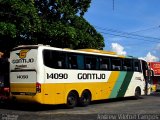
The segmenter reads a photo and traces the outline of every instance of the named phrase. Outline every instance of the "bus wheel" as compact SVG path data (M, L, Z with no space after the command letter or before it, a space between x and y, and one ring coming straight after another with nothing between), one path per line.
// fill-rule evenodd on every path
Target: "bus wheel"
M84 107L89 105L91 101L91 94L88 90L84 90L86 91L83 91L79 101L80 106L83 106Z
M78 96L77 96L76 92L72 91L68 94L67 99L67 105L66 103L67 108L74 108L77 104L77 100Z
M141 90L138 86L135 91L135 98L138 99L140 98L141 94Z

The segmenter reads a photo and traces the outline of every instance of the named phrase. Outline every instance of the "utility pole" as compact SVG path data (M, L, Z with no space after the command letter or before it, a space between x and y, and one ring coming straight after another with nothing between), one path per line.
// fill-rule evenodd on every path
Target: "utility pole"
M114 2L116 1L113 0L113 12L114 10L114 5L115 3Z

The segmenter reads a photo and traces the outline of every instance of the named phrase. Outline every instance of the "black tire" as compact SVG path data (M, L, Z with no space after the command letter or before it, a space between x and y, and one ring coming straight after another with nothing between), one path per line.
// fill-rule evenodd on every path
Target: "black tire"
M66 107L69 108L74 108L77 104L77 98L78 98L76 93L71 91L68 95L67 98L67 102Z
M79 100L79 105L83 107L88 106L90 104L91 100L91 93L89 91L85 90L86 91L83 91L81 96Z
M135 99L139 99L141 95L141 90L138 86L135 91Z

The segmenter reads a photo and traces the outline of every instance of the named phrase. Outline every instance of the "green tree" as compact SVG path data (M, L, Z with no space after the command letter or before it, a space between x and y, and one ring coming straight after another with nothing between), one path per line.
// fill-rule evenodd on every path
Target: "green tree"
M47 44L52 46L61 47L67 47L76 49L83 48L93 48L102 49L104 46L104 41L102 35L96 31L94 27L87 22L83 17L83 16L90 6L91 0L0 0L0 17L3 19L0 19L0 51L8 51L15 46L22 44Z
M19 44L30 44L37 43L33 37L32 37L35 32L39 32L41 29L41 22L38 15L37 10L34 5L34 1L32 0L0 0L0 40L0 50L5 52L7 49L7 51Z
M93 48L102 49L104 46L104 41L102 35L98 33L97 32L94 27L87 22L83 17L84 14L88 9L90 5L91 0L36 0L35 3L36 7L38 8L40 17L42 21L42 32L38 35L38 39L39 43L48 44L52 46L60 47L79 48Z

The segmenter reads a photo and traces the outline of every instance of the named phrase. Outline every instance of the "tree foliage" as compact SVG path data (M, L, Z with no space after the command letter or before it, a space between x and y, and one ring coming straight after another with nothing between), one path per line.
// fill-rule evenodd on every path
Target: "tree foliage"
M85 20L83 16L90 6L91 0L0 0L0 17L3 19L0 19L0 49L2 50L9 49L19 44L48 44L52 46L61 47L68 47L77 49L80 48L94 48L101 49L104 47L104 43L102 35L97 32L94 27Z
M0 0L0 18L1 16L0 23L0 50L3 51L8 51L15 46L19 44L24 44L29 43L28 40L31 43L35 42L32 39L32 35L35 31L36 32L40 31L41 27L41 21L39 18L37 11L37 9L35 8L33 0Z

